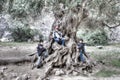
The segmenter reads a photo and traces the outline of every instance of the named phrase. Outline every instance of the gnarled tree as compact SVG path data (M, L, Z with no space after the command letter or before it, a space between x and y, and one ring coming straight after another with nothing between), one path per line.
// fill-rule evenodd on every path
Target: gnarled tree
M56 19L54 23L53 22L53 26L51 32L53 31L55 26L58 25L59 25L61 31L65 37L66 42L65 43L66 46L64 47L59 45L51 40L49 49L49 53L52 54L46 59L45 60L46 63L43 65L49 65L49 67L47 67L47 69L45 77L46 77L50 74L54 73L54 69L57 67L59 68L63 68L66 74L72 73L72 71L78 71L75 69L78 69L78 62L79 52L78 54L76 46L77 40L76 33L78 29L78 27L82 21L86 19L88 15L87 10L84 6L86 5L87 0L83 0L83 2L81 4L77 3L77 5L71 8L69 8L66 10L64 10L58 6L57 7L58 12L57 10L53 11L54 13L54 15Z

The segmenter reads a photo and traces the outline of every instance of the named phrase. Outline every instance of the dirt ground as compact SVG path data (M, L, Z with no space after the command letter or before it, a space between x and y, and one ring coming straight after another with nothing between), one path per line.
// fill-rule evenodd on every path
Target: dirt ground
M45 71L45 68L43 67L39 69L36 69L36 68L32 70L32 67L33 63L23 63L25 64L19 63L21 64L14 65L10 64L12 65L0 65L0 80L40 80L40 79L43 75ZM0 45L0 58L16 57L20 57L33 53L37 52L36 51L36 49L37 43L29 43L31 44L21 43L17 44L11 43L3 43L1 44ZM86 75L82 75L74 76L70 75L58 76L49 76L50 80L120 80L120 75L118 74L119 75L114 75L110 77L97 77L92 75L94 74L90 74ZM87 46L86 48L87 52L91 53L100 54L101 54L106 51L116 51L120 52L120 46L118 45L113 45L115 46L108 45L110 46L104 46L103 49L99 49L96 47L89 47ZM120 68L116 68L118 69L119 72L120 70ZM100 67L106 67L101 65ZM109 66L108 68L110 68Z

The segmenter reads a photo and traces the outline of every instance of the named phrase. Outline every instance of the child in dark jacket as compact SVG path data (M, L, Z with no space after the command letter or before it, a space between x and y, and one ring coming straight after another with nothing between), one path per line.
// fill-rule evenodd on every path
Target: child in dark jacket
M37 69L38 68L42 65L42 61L45 56L45 55L47 51L45 47L44 49L43 42L42 40L38 45L37 48L37 59L38 57L36 64Z
M37 54L38 56L42 56L44 51L46 51L46 49L44 48L42 43L40 43L39 45L38 43L37 50Z
M80 53L80 60L83 64L85 62L85 58L82 56L85 55L88 59L88 57L85 52L85 42L84 44L83 39L80 39L78 44L78 48Z

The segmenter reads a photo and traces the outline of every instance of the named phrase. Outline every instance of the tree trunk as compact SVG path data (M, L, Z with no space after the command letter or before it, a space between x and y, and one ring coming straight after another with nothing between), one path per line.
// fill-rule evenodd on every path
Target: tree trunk
M76 68L77 70L78 64L78 62L79 52L77 52L77 48L76 46L77 40L76 33L78 29L78 27L82 21L83 20L86 18L87 18L87 10L85 10L83 6L79 5L76 6L72 8L67 10L66 12L60 9L58 12L54 12L56 20L55 21L53 25L51 33L53 31L55 26L58 25L60 26L60 31L62 32L66 39L65 44L66 46L65 47L61 46L55 42L51 41L50 44L49 51L51 55L49 55L49 56L45 61L45 65L44 63L45 67L48 63L49 64L49 68L48 66L47 69L45 76L46 77L51 74L55 73L54 71L53 73L55 67L63 69L66 69L66 74L75 71ZM86 2L84 0L83 4L85 5ZM77 67L75 67L76 65Z

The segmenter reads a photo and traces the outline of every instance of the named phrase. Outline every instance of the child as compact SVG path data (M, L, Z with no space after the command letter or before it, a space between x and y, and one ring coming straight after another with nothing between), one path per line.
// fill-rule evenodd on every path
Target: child
M42 61L45 55L46 51L46 50L43 45L43 41L40 41L40 42L37 47L37 59L38 57L36 64L34 65L38 68L42 66Z
M61 32L60 31L58 25L57 27L56 25L55 30L53 33L53 38L56 43L57 41L57 43L62 45L65 46L65 41L63 37Z
M86 62L84 56L83 58L83 53L88 59L88 57L85 52L85 42L84 44L83 39L80 39L78 44L78 48L80 53L80 62L81 60L83 64L84 63Z

